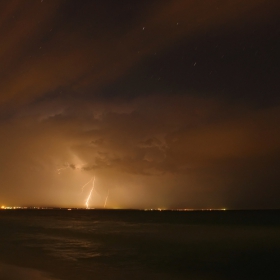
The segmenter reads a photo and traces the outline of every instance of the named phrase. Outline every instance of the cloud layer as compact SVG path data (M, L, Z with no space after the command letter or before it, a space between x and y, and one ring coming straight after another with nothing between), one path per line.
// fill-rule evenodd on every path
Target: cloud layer
M275 12L276 1L233 1L229 3L222 1L146 1L135 6L128 2L118 6L112 1L105 1L102 5L88 1L79 4L75 1L14 1L5 1L0 4L0 82L0 153L1 203L28 205L83 206L92 182L82 191L82 186L96 177L95 186L96 190L90 203L94 207L103 207L109 189L108 207L191 207L198 208L215 207L250 208L279 206L279 174L280 132L279 126L280 116L277 78L277 57L273 61L274 49L280 43L274 37L280 25Z

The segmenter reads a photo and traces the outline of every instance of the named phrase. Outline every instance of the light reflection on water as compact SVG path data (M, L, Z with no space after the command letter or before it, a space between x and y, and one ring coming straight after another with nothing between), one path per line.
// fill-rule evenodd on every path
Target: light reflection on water
M100 256L101 254L99 251L100 244L96 243L86 240L79 239L67 238L56 236L52 236L45 234L39 234L35 235L29 234L22 238L26 240L25 246L32 247L38 247L47 252L48 255L58 258L67 260L76 261L87 258L92 258Z
M117 255L121 253L127 257L131 256L133 252L130 247L127 251L126 247L112 246L107 246L104 241L104 237L108 242L108 239L124 235L140 235L145 231L146 226L142 224L131 224L123 222L77 221L71 221L71 225L66 221L54 221L42 222L41 220L36 222L36 227L40 227L40 230L30 231L20 235L20 240L25 243L24 247L36 247L42 249L49 255L56 258L72 261L80 261L84 259L88 259L100 257L107 257Z

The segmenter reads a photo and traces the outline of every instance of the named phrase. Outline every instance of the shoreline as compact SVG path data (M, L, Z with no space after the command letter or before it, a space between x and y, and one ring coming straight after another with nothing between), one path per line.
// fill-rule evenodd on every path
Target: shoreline
M0 279L5 280L31 280L29 279L38 280L59 280L58 278L54 278L46 272L35 269L18 266L9 264L6 264L2 262L0 262Z

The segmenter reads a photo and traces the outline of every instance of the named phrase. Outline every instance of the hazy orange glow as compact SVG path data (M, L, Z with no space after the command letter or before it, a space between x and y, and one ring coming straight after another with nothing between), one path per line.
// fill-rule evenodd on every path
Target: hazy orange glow
M215 1L180 0L172 1L145 1L132 4L107 0L102 4L87 0L81 2L56 0L40 1L13 1L0 2L0 153L1 203L6 205L105 208L189 209L258 208L274 208L279 206L280 105L279 98L279 32L278 1L253 0ZM86 183L96 177L95 187L90 198L91 185Z

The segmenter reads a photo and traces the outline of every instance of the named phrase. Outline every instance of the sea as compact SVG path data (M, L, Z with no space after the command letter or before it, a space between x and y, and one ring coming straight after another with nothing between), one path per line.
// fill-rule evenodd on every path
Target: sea
M11 280L82 280L92 279L96 280L117 279L147 280L152 279L221 280L280 279L280 210L200 211L153 211L131 210L74 210L60 209L26 210L0 210L0 279Z

